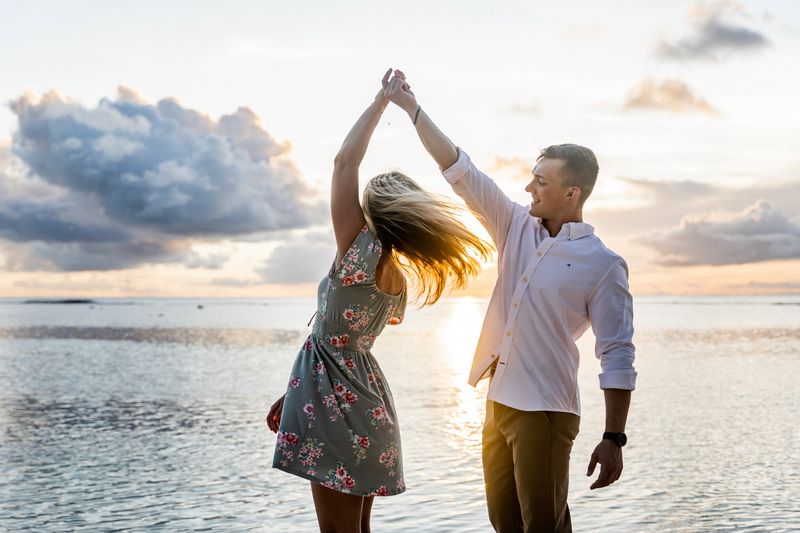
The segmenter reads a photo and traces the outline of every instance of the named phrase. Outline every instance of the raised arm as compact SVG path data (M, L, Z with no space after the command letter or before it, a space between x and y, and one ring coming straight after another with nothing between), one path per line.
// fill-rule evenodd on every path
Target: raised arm
M423 145L442 170L449 168L458 160L458 154L456 147L448 137L443 133L420 107L414 94L405 80L405 76L402 71L397 70L385 90L386 97L408 113L414 124Z
M464 152L458 149L421 108L404 75L401 71L397 70L385 90L386 97L407 112L413 123L423 145L436 162L455 192L464 199L469 208L487 230L498 249L498 253L502 256L506 239L516 204L507 197L491 178L479 171Z
M350 130L335 158L331 191L331 215L337 246L337 263L344 255L366 222L359 200L358 187L358 169L363 159L372 134L381 116L389 101L384 94L392 70L390 68L385 74L382 81L383 86L372 103L362 114Z

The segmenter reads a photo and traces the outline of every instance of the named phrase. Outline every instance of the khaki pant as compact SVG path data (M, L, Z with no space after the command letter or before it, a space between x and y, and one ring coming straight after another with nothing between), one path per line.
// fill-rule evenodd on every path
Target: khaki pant
M522 411L488 400L483 435L483 463L487 502L491 524L498 533L521 532L572 532L572 527L567 503L570 451L579 430L580 417L570 413L542 411Z

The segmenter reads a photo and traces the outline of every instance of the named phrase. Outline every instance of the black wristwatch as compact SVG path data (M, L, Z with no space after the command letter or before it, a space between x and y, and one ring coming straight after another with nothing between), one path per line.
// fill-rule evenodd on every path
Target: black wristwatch
M620 447L620 448L626 445L627 441L627 435L623 432L604 432L603 439L607 439L610 440Z

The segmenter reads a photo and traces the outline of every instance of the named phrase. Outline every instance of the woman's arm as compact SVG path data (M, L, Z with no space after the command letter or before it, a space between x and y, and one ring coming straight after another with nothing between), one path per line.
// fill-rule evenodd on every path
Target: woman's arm
M331 216L338 250L337 259L338 264L366 222L359 200L358 187L358 171L373 132L384 110L389 102L382 88L371 105L361 115L348 134L335 158L331 192ZM382 80L383 87L387 86L392 70L388 69Z
M387 98L409 114L410 118L414 121L417 132L423 145L442 170L449 168L457 161L458 157L457 149L450 139L445 135L419 106L415 96L406 82L405 77L402 71L396 70L394 76L388 84L385 91Z

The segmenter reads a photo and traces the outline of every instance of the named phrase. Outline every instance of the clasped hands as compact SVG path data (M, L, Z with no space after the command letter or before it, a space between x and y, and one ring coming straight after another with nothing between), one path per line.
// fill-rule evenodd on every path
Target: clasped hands
M375 99L385 106L388 102L392 102L412 116L416 111L418 104L404 73L399 70L391 68L387 70L382 79L382 87Z

